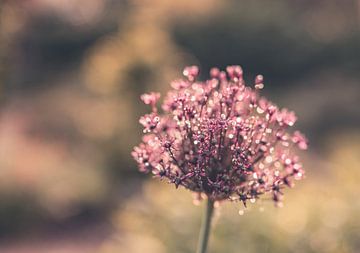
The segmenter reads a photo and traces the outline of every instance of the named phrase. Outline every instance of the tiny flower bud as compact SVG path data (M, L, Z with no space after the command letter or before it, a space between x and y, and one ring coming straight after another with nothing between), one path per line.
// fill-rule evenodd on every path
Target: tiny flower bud
M199 68L196 66L188 66L190 67L186 67L183 72L183 75L187 77L190 81L194 81L197 76L198 76L199 72Z

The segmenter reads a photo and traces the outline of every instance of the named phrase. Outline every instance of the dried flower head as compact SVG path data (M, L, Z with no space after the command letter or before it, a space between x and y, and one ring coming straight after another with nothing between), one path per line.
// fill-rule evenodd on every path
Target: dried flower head
M255 201L260 195L270 192L275 203L281 201L282 194L281 189L285 186L291 187L294 181L303 178L304 171L298 157L294 151L307 148L307 139L298 131L291 133L287 130L294 125L297 119L294 112L279 108L265 98L259 96L259 91L264 87L262 75L256 76L254 89L244 84L243 72L240 66L228 66L225 73L214 67L210 72L211 79L204 81L196 81L199 71L196 66L186 67L183 73L186 79L172 82L173 90L169 91L162 105L163 113L159 114L155 104L159 98L159 93L144 94L141 99L152 107L151 113L141 117L140 122L144 127L143 141L132 153L141 171L153 173L156 177L166 178L177 187L182 186L194 192L206 194L208 198L215 201L229 199L242 201L245 205L248 200Z

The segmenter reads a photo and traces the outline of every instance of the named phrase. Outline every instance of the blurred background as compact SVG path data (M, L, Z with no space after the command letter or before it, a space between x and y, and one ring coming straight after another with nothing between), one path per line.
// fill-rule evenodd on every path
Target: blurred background
M195 252L202 208L193 204L191 193L154 180L139 173L130 155L132 148L140 141L141 129L137 120L148 109L139 101L139 94L150 91L167 92L169 81L180 77L184 65L200 65L203 79L212 66L242 65L249 85L257 73L265 76L265 94L278 104L296 111L299 118L297 127L310 138L310 150L303 154L307 171L307 178L285 194L284 208L277 209L268 201L252 205L240 216L242 206L238 203L224 204L216 210L215 227L210 244L210 252L293 252L300 253L315 252L360 253L360 103L360 0L223 0L186 0L178 1L156 0L2 0L0 4L0 253L50 253Z

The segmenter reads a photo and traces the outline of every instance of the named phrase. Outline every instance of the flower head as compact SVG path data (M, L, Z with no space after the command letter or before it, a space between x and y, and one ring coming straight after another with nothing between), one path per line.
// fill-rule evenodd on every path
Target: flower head
M240 66L228 66L225 73L214 67L210 72L211 79L204 81L196 81L199 71L196 66L186 67L183 73L186 79L174 81L171 85L173 89L169 91L162 105L163 113L158 113L155 104L159 97L159 93L150 93L141 97L144 102L152 106L152 113L141 117L140 122L144 127L144 135L142 143L131 152L141 171L153 173L157 177L167 179L177 187L182 186L194 192L206 194L208 198L215 200L236 199L242 201L246 205L247 200L256 200L261 194L270 193L275 202L281 201L282 193L281 189L285 186L292 186L294 181L304 178L304 171L295 150L307 148L307 139L298 131L290 133L289 128L293 126L296 120L295 113L286 109L280 109L265 98L259 95L259 91L264 87L262 75L256 76L254 88L245 85L243 78L243 72Z

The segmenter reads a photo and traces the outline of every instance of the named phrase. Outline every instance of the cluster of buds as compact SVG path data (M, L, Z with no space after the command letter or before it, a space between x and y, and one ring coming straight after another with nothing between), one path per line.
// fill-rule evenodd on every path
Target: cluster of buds
M282 193L281 189L285 186L293 186L295 180L303 179L304 171L298 156L294 153L298 149L307 149L307 139L298 131L291 133L288 129L293 126L297 118L293 112L286 109L280 109L265 98L259 95L259 91L264 87L262 75L256 76L254 88L244 85L243 72L240 66L229 66L224 72L214 67L210 72L210 79L205 81L197 81L199 70L196 66L186 67L183 73L186 78L182 80L177 80L171 83L173 89L169 91L162 105L162 111L159 115L156 104L161 94L156 93L144 94L141 98L144 102L152 107L152 112L140 118L140 122L144 127L144 135L141 144L133 149L132 154L142 172L152 173L157 177L167 179L177 187L182 186L194 192L206 194L208 198L217 201L228 199L242 201L246 207L247 200L255 201L261 194L270 193L273 200L277 203L281 201Z

